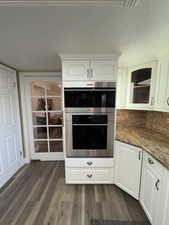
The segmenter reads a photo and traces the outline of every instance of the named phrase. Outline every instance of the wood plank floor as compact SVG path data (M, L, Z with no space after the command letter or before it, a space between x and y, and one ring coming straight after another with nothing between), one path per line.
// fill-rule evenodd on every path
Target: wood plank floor
M117 220L138 221L143 221L147 219L138 202L128 195L113 185L66 185L64 177L64 167L63 162L42 162L36 161L25 167L19 172L15 179L4 191L0 193L0 225L90 225L90 220L93 219Z

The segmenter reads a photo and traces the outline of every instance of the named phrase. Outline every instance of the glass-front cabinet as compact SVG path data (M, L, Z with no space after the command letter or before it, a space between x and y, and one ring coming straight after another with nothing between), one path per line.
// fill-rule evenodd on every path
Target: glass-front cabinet
M129 70L128 79L128 89L127 104L128 108L143 109L149 109L153 108L155 101L155 94L156 78L157 68L157 64L155 61L150 63L133 68Z

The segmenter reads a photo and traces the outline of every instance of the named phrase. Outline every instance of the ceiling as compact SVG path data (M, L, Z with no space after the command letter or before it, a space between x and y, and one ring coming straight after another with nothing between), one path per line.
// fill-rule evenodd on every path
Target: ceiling
M142 0L135 8L125 7L114 7L109 5L101 6L74 6L28 6L0 6L0 61L10 65L20 70L27 71L61 71L61 65L58 55L63 54L110 54L116 52L121 53L120 62L122 66L136 64L147 59L150 59L163 52L169 50L169 0Z

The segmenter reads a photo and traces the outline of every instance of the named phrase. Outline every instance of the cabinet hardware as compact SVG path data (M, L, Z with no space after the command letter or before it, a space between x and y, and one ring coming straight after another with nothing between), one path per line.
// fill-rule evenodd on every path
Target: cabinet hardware
M90 69L87 69L87 79L91 78L90 77Z
M87 174L88 179L89 178L92 178L92 174Z
M152 97L151 100L151 106L155 105L154 104L154 97Z
M90 69L90 73L92 79L93 77L93 69Z
M139 151L139 160L141 160L141 151Z
M157 191L159 190L159 186L158 186L160 182L160 180L158 179L155 184Z
M167 100L167 104L169 105L169 97Z
M93 163L94 162L87 162L87 163L90 167Z
M150 158L148 158L148 163L150 164L154 164L154 161Z

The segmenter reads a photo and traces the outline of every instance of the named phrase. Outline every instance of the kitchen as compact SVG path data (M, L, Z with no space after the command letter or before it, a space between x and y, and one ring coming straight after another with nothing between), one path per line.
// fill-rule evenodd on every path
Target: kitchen
M55 225L77 225L109 225L138 224L168 225L169 217L169 144L169 51L152 57L144 57L145 53L140 52L140 57L130 59L130 63L122 63L124 55L115 51L107 53L87 54L59 54L55 56L60 63L58 71L47 69L46 72L41 63L41 71L26 64L30 69L15 70L15 68L4 65L0 65L1 95L1 124L0 135L2 141L0 159L0 224L32 225L36 224ZM132 4L123 10L137 10L141 7L148 6L144 1L134 8ZM120 12L122 6L111 8ZM85 7L81 5L72 7ZM42 7L42 11L46 9Z

